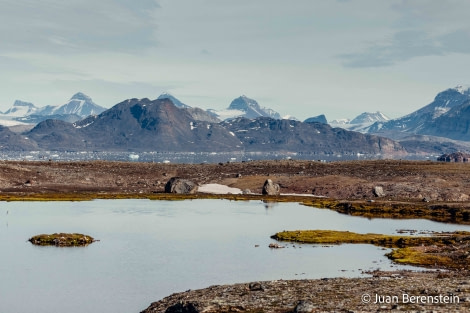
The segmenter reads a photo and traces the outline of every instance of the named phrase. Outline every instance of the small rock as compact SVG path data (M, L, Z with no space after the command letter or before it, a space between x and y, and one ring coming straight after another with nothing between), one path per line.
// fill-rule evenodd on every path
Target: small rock
M264 184L263 186L262 193L264 195L279 195L280 193L280 186L272 181L271 179L267 179Z
M297 313L309 313L313 312L316 307L315 306L313 303L307 300L300 300L294 309L294 312Z
M383 187L379 186L375 186L373 190L374 195L377 197L384 197L385 195L384 190L383 192Z
M252 291L264 291L264 290L263 286L259 283L257 282L253 282L255 283L250 283L249 286L249 290Z
M241 192L244 194L252 194L251 190L249 189L245 189Z
M238 173L236 174L236 178L241 178L242 176L242 174Z
M198 313L201 311L198 309L198 305L197 303L187 302L181 302L181 301L169 307L165 310L165 313Z

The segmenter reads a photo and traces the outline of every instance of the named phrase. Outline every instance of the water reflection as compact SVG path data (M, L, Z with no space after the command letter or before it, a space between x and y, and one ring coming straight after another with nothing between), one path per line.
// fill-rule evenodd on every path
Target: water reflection
M112 200L98 200L82 202L2 202L4 223L0 223L0 248L2 252L0 291L2 297L0 312L27 312L33 302L35 306L34 312L139 312L152 302L174 292L205 287L211 285L259 280L316 278L340 276L361 276L362 270L393 269L398 268L383 256L388 250L369 245L352 245L330 246L287 244L285 249L268 249L271 234L284 230L309 229L330 229L395 234L397 229L433 230L438 231L470 230L469 226L443 224L422 220L407 220L367 219L349 216L292 203L278 203L274 205L258 201L196 200L188 201ZM90 235L101 241L79 249L31 246L26 240L37 233L78 232Z

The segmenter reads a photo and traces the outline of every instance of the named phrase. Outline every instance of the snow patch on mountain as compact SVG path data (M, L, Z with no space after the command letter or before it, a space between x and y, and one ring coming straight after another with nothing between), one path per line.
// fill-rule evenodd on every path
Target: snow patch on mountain
M106 110L106 109L94 103L92 99L88 96L81 92L77 92L67 103L59 106L48 106L42 113L48 112L47 116L48 115L63 114L73 114L77 115L81 117L86 117L92 115L97 115L101 113Z
M18 117L27 115L35 113L38 109L35 105L31 103L18 100L16 100L11 108L6 111L6 112L2 114L2 116L9 117Z
M341 119L330 121L329 124L333 127L337 127L342 128L353 131L357 131L363 133L367 133L372 125L386 122L390 120L386 115L378 111L376 112L365 112L357 116L353 120L347 119Z
M470 95L470 85L459 85L453 88L453 89L464 95Z
M274 110L266 107L261 107L256 100L249 98L243 95L232 101L227 109L219 111L211 109L207 111L219 118L219 119L224 120L231 119L239 117L244 117L250 119L254 119L260 117L268 117L276 119L282 119L280 114Z

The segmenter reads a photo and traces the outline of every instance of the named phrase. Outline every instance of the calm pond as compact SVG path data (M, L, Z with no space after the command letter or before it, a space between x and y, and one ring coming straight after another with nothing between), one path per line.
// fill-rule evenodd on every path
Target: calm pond
M1 253L0 272L0 312L33 312L37 313L64 312L107 312L138 313L153 302L172 293L214 285L263 280L361 276L362 270L385 269L397 269L383 256L388 250L369 245L352 245L330 246L287 244L285 249L269 249L270 236L278 231L302 229L328 229L395 234L397 229L409 229L443 231L465 230L470 231L470 227L419 220L367 219L342 215L335 212L303 206L296 203L279 203L268 207L260 201L197 200L174 201L126 200L96 200L84 202L2 202L0 208L0 249ZM78 232L90 235L101 241L82 248L37 247L26 241L37 233Z

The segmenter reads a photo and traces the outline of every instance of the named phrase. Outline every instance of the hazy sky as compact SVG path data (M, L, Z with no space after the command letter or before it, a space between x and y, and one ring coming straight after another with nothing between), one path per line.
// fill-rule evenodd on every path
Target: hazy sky
M301 119L325 113L329 120L344 117L352 118L365 111L381 111L393 118L405 115L429 103L439 91L461 84L470 84L470 24L468 16L470 1L466 0L391 0L387 1L369 0L120 0L0 0L0 110L5 111L17 99L32 102L38 106L63 104L78 90L88 94L98 104L109 107L127 98L157 98L163 91L168 91L188 105L216 109L226 108L234 98L244 94L285 115L289 114Z

